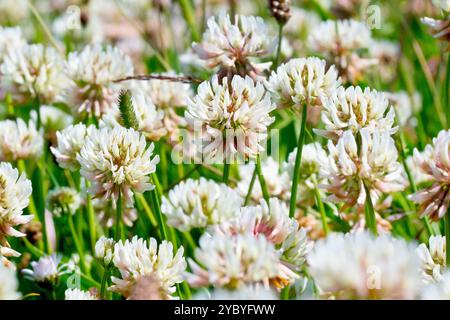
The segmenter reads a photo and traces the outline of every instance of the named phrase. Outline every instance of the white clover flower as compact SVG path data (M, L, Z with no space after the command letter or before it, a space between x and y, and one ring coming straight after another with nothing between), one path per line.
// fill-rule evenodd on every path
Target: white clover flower
M0 300L17 300L21 298L21 294L18 290L19 284L17 279L16 274L15 268L11 268L7 267L0 262Z
M424 287L419 297L423 300L450 300L450 271L443 272L442 278L439 282L430 284Z
M366 201L366 192L363 184L370 190L370 194L373 204L377 202L383 194L395 192L403 190L406 186L406 180L403 174L403 169L401 165L398 161L398 152L395 146L395 142L390 136L388 132L383 132L375 131L371 133L366 127L360 131L361 141L361 145L359 149L355 137L351 131L346 131L338 141L336 145L330 140L328 144L329 158L328 165L321 166L321 175L329 180L318 186L333 194L328 199L334 202L345 202L344 206L341 210L352 207L356 205L362 209Z
M363 71L378 62L376 59L365 58L361 56L361 51L369 48L372 42L371 33L365 22L361 22L353 20L327 20L315 27L309 35L308 42L310 49L325 56L328 61L335 64L341 76L346 80L354 81L360 78Z
M153 275L158 279L166 299L170 299L175 291L175 284L179 283L183 281L182 275L186 268L186 262L183 256L184 248L180 247L174 256L173 244L164 240L158 247L156 239L150 238L149 246L145 240L135 236L131 241L127 240L124 242L120 241L114 245L114 256L113 260L114 266L118 268L121 278L111 277L113 285L108 289L119 293L128 298L135 283L143 276Z
M61 131L56 132L57 141L57 145L54 147L50 147L51 152L53 153L60 167L74 171L78 170L81 167L77 159L77 155L80 150L84 146L87 134L94 130L94 127L86 127L84 124L80 123L75 125L71 125Z
M0 24L17 24L24 21L27 17L29 12L29 6L27 0L19 0L11 2L11 0L0 0Z
M114 251L115 241L111 238L107 238L103 236L102 237L98 239L95 245L95 257L102 260L104 264L105 265L109 265L112 261L114 257Z
M277 161L269 156L266 160L262 162L261 169L264 174L264 177L268 191L270 195L285 200L289 199L291 183L289 176L286 172L280 172L280 167ZM248 192L255 166L254 162L239 166L239 174L241 178L236 189L242 197L245 198ZM256 180L252 188L251 199L256 202L263 198L261 187L257 180Z
M154 141L159 140L162 136L166 135L167 131L164 125L163 120L164 114L162 110L157 110L149 95L145 95L143 91L133 90L131 93L131 98L135 115L136 115L138 126L137 130L141 132L149 139ZM109 112L105 114L100 122L100 127L107 126L105 127L113 128L121 123L121 117L118 105L114 104Z
M448 190L450 183L450 130L442 130L434 140L432 145L427 145L422 153L415 149L414 154L415 161L420 167L424 173L432 176L433 184L425 189L420 190L414 194L409 196L410 199L420 205L419 210L421 217L428 216L433 220L437 220L443 217L447 211L450 201L450 193Z
M200 44L194 43L192 48L199 58L205 61L208 68L220 67L224 74L229 72L243 76L248 75L252 77L256 77L271 66L271 62L259 63L257 59L263 57L269 56L274 47L275 39L270 37L268 28L264 21L261 17L238 15L234 16L234 22L232 22L229 15L223 13L217 17L208 18L207 29L203 35L203 39Z
M396 75L397 68L398 62L400 58L401 52L399 43L391 41L383 40L373 40L369 47L369 55L378 61L378 65L376 71L384 81L389 82L393 80Z
M306 254L311 250L312 244L308 239L306 235L306 230L300 228L296 220L289 217L289 210L287 204L276 198L269 198L270 207L262 198L259 205L255 206L249 206L241 208L234 219L224 222L212 228L213 232L217 232L221 234L225 237L238 234L250 234L255 236L264 235L268 241L280 247L281 257L282 262L290 269L297 271L304 263ZM291 277L287 280L298 278L294 273L285 273Z
M315 132L328 138L336 139L342 135L346 130L350 130L355 133L359 131L363 128L367 128L371 131L377 130L382 131L386 131L392 134L396 132L397 127L392 128L395 120L395 112L393 108L389 106L389 101L383 93L366 87L364 91L359 87L350 86L346 90L342 87L338 89L335 95L326 98L323 102L322 120L325 126L325 130L315 130Z
M278 300L279 298L275 290L258 285L247 285L241 287L237 289L231 290L220 288L215 289L211 292L207 291L201 291L194 296L192 300Z
M169 191L168 196L162 198L161 210L166 215L168 224L182 231L188 231L193 228L201 228L220 223L235 218L243 202L243 198L234 190L224 184L208 180L202 177L198 180L189 179L182 182Z
M95 197L103 197L108 200L112 195L114 200L117 200L120 191L125 199L127 205L133 203L132 197L134 192L141 193L153 189L154 186L150 183L149 175L156 171L156 165L159 161L159 156L152 157L154 146L152 143L147 149L145 137L132 129L127 129L119 126L112 129L105 128L93 130L88 133L84 144L80 151L77 155L77 159L81 167L80 174L92 183L89 190Z
M199 242L199 246L195 251L195 258L199 264L190 259L189 262L192 272L187 275L187 279L191 286L196 287L200 287L210 285L217 287L223 287L233 289L248 284L262 283L267 287L271 278L275 278L280 275L280 254L276 250L273 244L266 239L262 234L256 237L250 233L225 236L217 233L213 235L206 234L201 237Z
M38 283L55 283L60 276L66 274L70 272L67 264L61 264L61 258L55 254L50 255L41 257L38 261L31 261L31 269L23 269L22 272L26 278Z
M55 131L62 130L67 127L71 125L73 121L73 117L67 113L58 108L54 106L48 105L42 105L39 109L41 120L41 124L45 132L53 134ZM37 122L37 114L36 112L32 114L34 122Z
M434 0L432 1L435 6L447 12L450 12L450 0Z
M52 47L46 47L41 44L34 44L32 45L25 45L17 50L9 50L4 57L3 63L0 67L0 71L5 79L14 89L23 94L29 94L34 98L39 98L40 102L45 102L49 103L59 101L63 92L69 84L68 80L63 71L63 59L59 53Z
M420 263L414 247L403 240L394 239L387 236L380 236L376 238L366 232L347 234L331 234L326 239L316 242L314 248L307 258L310 273L318 287L326 293L333 294L338 298L349 299L415 299L421 284L421 278L419 273Z
M21 237L26 235L14 229L16 226L28 223L32 218L32 216L22 214L24 209L28 206L30 197L32 193L31 181L28 180L24 174L19 175L18 170L14 168L8 163L0 162L0 253L4 256L18 256L19 254L13 250L9 249L9 245L6 239L6 236Z
M5 27L0 27L0 65L7 53L12 50L20 50L26 44L26 40L25 40L19 27L13 27L9 28Z
M74 215L82 203L82 200L79 192L71 187L59 187L49 191L47 195L47 203L49 211L55 216L59 217L63 214L69 214Z
M343 51L353 51L369 47L371 43L371 33L366 23L349 19L351 20L328 20L315 27L309 35L308 42L311 49L315 51L331 57L338 54Z
M385 93L386 97L388 98L389 102L393 107L397 116L398 121L400 126L405 126L409 125L415 127L417 123L417 120L414 115L416 112L420 111L422 102L420 94L417 92L411 95L404 91L400 91L395 93Z
M133 66L130 58L121 52L119 49L109 46L103 49L101 45L91 45L86 47L80 52L73 52L69 54L66 71L73 84L67 91L66 100L67 104L72 107L74 112L81 116L94 116L99 117L103 114L108 112L117 99L118 93L117 87L113 81L133 74Z
M406 163L413 177L413 181L417 184L421 184L427 182L433 181L433 176L425 172L420 165L418 158L413 155L411 155L406 159ZM421 155L420 158L426 157L428 155ZM414 152L416 152L420 154L419 150Z
M19 117L16 121L8 120L0 121L0 161L14 161L22 159L35 159L40 157L43 151L43 142L42 131L37 130L34 122L29 120L28 124Z
M425 283L438 282L442 279L442 275L445 270L446 264L446 240L445 236L432 236L430 237L428 246L422 243L418 246L417 251L422 263L422 276Z
M267 86L272 95L274 102L280 107L294 107L298 108L305 103L310 106L318 106L322 104L322 100L326 97L332 96L340 85L337 72L333 65L327 70L325 61L315 57L303 58L292 59L288 62L279 66L276 71L273 71L268 81Z
M327 181L326 179L319 174L322 166L327 164L328 157L325 151L319 143L316 142L304 145L302 155L299 180L300 185L297 197L298 201L303 202L308 201L315 201L315 187ZM287 161L282 164L282 168L283 172L287 173L289 177L289 181L292 181L295 163L295 159L297 154L297 147L288 156Z
M262 83L256 83L249 77L234 76L230 83L226 77L220 82L218 77L214 76L211 81L206 81L200 84L197 95L188 101L188 106L185 116L190 125L196 129L200 127L203 132L200 138L203 145L203 152L206 157L219 157L224 154L227 160L234 156L255 157L263 148L262 142L267 138L267 128L275 119L268 114L276 108L271 102L269 93L265 89Z
M79 289L66 289L65 294L65 300L98 300L97 297L93 296L90 292L83 291Z

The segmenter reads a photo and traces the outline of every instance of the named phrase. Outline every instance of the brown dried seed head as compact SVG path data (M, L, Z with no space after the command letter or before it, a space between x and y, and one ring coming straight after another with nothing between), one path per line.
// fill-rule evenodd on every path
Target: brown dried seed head
M289 19L291 15L290 8L290 0L269 0L269 8L271 12L271 13L277 21L281 24L285 24Z

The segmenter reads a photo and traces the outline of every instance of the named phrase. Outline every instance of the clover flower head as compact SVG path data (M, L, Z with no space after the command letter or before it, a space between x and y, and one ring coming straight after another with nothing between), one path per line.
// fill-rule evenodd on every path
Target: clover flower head
M422 273L424 283L438 282L442 279L442 275L445 270L446 264L446 240L445 236L432 236L430 237L428 246L422 243L418 246L417 251L422 263Z

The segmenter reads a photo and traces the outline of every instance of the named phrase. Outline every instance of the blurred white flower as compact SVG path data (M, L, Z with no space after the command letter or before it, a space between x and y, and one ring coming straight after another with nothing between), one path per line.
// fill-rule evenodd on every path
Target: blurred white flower
M17 300L21 298L20 292L18 291L19 283L16 276L16 272L15 268L11 268L7 267L0 262L0 300Z
M61 264L61 257L54 254L50 255L41 257L38 261L31 261L31 269L23 269L22 272L26 278L38 283L55 283L61 275L71 272L71 267L67 264Z
M292 59L288 62L279 66L276 71L273 71L267 83L267 88L272 94L273 99L278 107L292 107L299 108L305 103L309 106L321 106L323 98L332 96L340 84L337 73L333 65L327 69L325 61L315 57L301 58Z
M61 101L63 92L69 84L69 82L64 72L63 67L64 61L60 54L52 47L46 47L41 44L23 45L19 50L9 50L4 57L3 63L0 67L0 69L5 81L11 85L18 93L25 94L29 94L34 98L38 98L40 103L48 103Z
M313 51L325 56L328 61L335 64L341 76L346 80L352 81L357 80L365 69L370 66L377 63L377 59L364 58L360 56L360 51L369 48L372 42L371 33L365 22L361 22L351 19L349 20L329 20L325 21L313 28L308 38L308 42L309 46Z
M53 134L55 131L62 130L67 127L71 125L73 121L73 117L67 113L56 107L51 105L42 105L39 109L41 120L41 124L45 132ZM34 122L37 122L37 113L33 113L32 115Z
M150 183L149 175L156 171L156 165L159 161L159 156L152 157L154 147L153 143L147 148L145 137L133 129L128 129L118 126L112 129L106 128L92 130L86 137L85 143L77 155L77 159L81 167L80 174L92 183L89 190L94 197L103 197L108 200L111 196L116 201L121 191L127 205L133 203L133 192L141 193L153 189L154 186Z
M315 132L328 138L336 139L342 135L346 130L350 130L355 134L363 128L367 128L371 131L377 130L382 131L386 131L392 134L396 132L397 127L393 127L395 116L395 112L393 108L389 106L389 101L384 93L373 90L367 87L363 90L359 87L351 86L347 88L340 87L334 95L323 100L322 120L325 126L325 130L315 130Z
M361 141L359 148L355 138L351 131L346 131L338 141L336 145L330 140L328 146L329 155L328 164L321 167L321 176L328 178L328 181L318 186L333 194L328 199L334 202L345 202L341 210L352 207L356 205L361 208L366 204L366 193L364 185L368 188L373 203L376 204L381 195L403 190L406 186L406 180L403 174L403 168L398 161L398 152L396 148L394 140L390 137L389 132L383 132L375 131L371 133L366 127L360 131Z
M232 290L220 288L215 289L210 292L205 290L198 293L193 297L193 300L278 300L279 298L275 290L270 288L266 288L260 285L247 285L236 289Z
M16 256L21 255L8 247L9 245L6 239L7 236L21 237L26 235L14 229L16 226L28 223L33 217L29 215L23 215L23 210L28 206L30 197L32 193L32 188L31 181L27 179L24 173L20 175L17 169L13 168L9 163L0 162L0 255L7 257L10 256Z
M424 287L421 293L420 298L423 300L450 300L450 270L443 273L441 281L436 283L432 283Z
M180 183L170 190L167 196L162 198L161 210L167 217L167 224L173 226L181 231L188 231L193 228L203 228L212 225L218 224L236 217L240 208L243 203L243 198L234 190L224 184L208 180L202 177L198 180L189 179Z
M435 6L447 12L450 12L450 0L434 0L432 1Z
M184 249L181 246L175 254L172 243L164 241L158 246L156 239L150 237L149 246L145 240L136 236L131 241L127 240L124 242L120 241L114 245L114 256L113 260L114 266L118 268L121 278L111 277L113 285L108 289L112 291L118 292L127 298L130 294L132 289L135 284L142 276L153 275L158 279L166 299L170 299L175 291L175 284L179 283L183 281L182 275L186 268L186 262L183 256Z
M199 58L206 61L206 67L211 68L219 66L224 75L231 73L243 76L248 75L255 78L271 66L271 62L259 63L257 59L263 57L270 56L275 44L275 39L270 37L268 28L263 19L259 17L239 15L234 16L234 22L232 22L228 14L223 13L217 17L208 18L207 29L203 35L202 42L193 44L193 49Z
M0 161L14 161L24 159L36 159L40 157L43 151L43 141L42 130L37 130L36 125L33 121L29 121L28 124L20 118L14 120L6 120L0 121Z
M60 167L74 171L78 170L81 167L77 159L77 154L85 144L86 136L88 133L94 130L94 127L86 127L84 124L80 123L75 125L71 125L61 131L56 132L57 141L57 145L50 147L51 152L53 153Z
M420 111L422 103L420 93L416 92L411 96L407 92L403 91L392 93L387 92L385 94L389 101L389 102L393 107L397 116L398 122L401 127L408 126L415 127L417 124L417 120L415 117L416 112Z
M114 257L114 251L115 241L111 238L107 238L103 235L102 237L98 239L95 245L95 257L99 259L103 262L105 266L108 266L112 261Z
M450 191L449 193L450 179L450 130L442 130L434 140L432 145L427 145L422 153L415 149L414 154L415 161L425 173L432 176L433 184L425 189L420 190L414 194L409 196L410 199L420 205L419 210L421 217L428 215L430 219L437 220L443 217L447 211L450 201Z
M369 55L378 61L378 65L376 69L377 74L386 82L392 81L396 75L397 70L398 62L400 58L401 52L399 43L391 41L385 40L372 40L372 41L369 47Z
M79 289L66 289L65 294L65 300L99 300L89 292L83 291Z
M376 238L367 232L347 234L331 234L326 239L316 242L313 250L308 256L309 272L320 289L326 293L334 294L336 298L351 299L414 299L422 282L419 272L420 262L413 245L399 239L394 239L387 236L380 236Z
M16 50L20 51L22 47L26 44L26 40L25 40L19 27L0 27L0 65L8 51Z
M111 228L114 224L116 220L117 211L115 206L114 199L97 198L92 200L92 204L100 225L107 228ZM122 211L122 221L127 227L132 227L134 223L138 217L138 211L133 207L125 206Z
M289 200L290 192L291 183L288 174L285 172L280 172L280 167L277 161L269 156L266 160L262 162L261 167L269 194L274 197L277 197L283 200ZM248 192L255 166L254 162L239 166L239 174L241 178L236 189L242 197L245 198ZM259 202L259 200L263 198L261 187L256 176L251 195L251 199L255 202Z
M133 67L131 59L115 47L108 46L104 48L100 45L88 45L80 52L73 52L69 54L66 71L73 84L67 91L66 96L66 101L76 114L82 117L91 116L99 117L103 114L108 112L117 99L118 95L118 85L114 84L113 81L133 74Z
M263 143L267 136L268 127L275 119L269 115L275 108L270 99L269 93L265 90L264 85L260 82L255 83L250 77L243 78L235 75L231 81L225 77L220 81L216 74L211 81L206 81L200 84L197 95L188 101L188 107L184 117L193 128L202 130L200 138L203 145L203 153L205 157L211 158L224 156L227 160L236 156L255 157L260 151L264 150Z
M445 270L446 264L446 240L445 236L432 236L430 237L428 246L422 243L418 246L417 251L422 263L422 276L425 283L438 282L442 279L442 275Z
M13 25L24 21L27 17L29 12L28 0L19 0L15 1L7 0L0 0L0 25L14 24Z
M69 214L74 215L82 203L82 200L79 192L71 187L59 187L49 191L47 195L47 206L50 212L55 216L59 217L63 214Z
M413 177L413 181L417 184L421 184L427 182L433 181L433 176L425 172L420 165L419 161L417 157L413 155L411 155L406 159L406 163ZM423 155L419 158L427 157L427 155ZM419 151L415 151L415 152L420 153ZM422 152L425 153L426 151Z
M262 283L268 288L270 278L275 278L280 275L280 255L275 248L273 244L266 239L262 234L256 237L249 233L225 236L218 233L213 235L205 234L200 238L199 245L194 254L198 264L192 260L188 260L192 273L187 275L187 279L191 286L198 287L212 285L216 287L225 287L231 289L237 288L249 284Z

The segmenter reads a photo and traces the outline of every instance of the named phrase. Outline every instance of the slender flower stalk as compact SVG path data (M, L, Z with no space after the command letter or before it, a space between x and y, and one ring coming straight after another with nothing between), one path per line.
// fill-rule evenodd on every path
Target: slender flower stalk
M267 204L269 204L269 199L270 197L264 177L261 167L261 162L260 155L257 155L256 162L256 167L258 178L261 186L262 194L263 192L263 197Z
M118 195L116 211L115 226L115 240L117 241L121 240L122 236L122 219L123 205L122 194L121 190L119 190Z
M316 184L314 188L314 189L317 207L318 207L320 212L322 223L323 229L325 236L327 236L329 232L329 226L328 228L327 218L324 205L322 200L320 192Z
M366 222L367 228L373 233L371 234L377 235L377 229L375 213L373 203L370 195L370 191L364 182L364 187L366 194L366 202L365 206Z
M297 144L297 154L295 159L295 163L293 176L293 180L291 190L291 195L289 213L290 217L294 217L295 213L296 203L298 188L298 184L300 173L301 160L302 156L303 147L305 140L306 132L307 110L307 103L304 103L302 110L302 117L300 125L300 132Z

